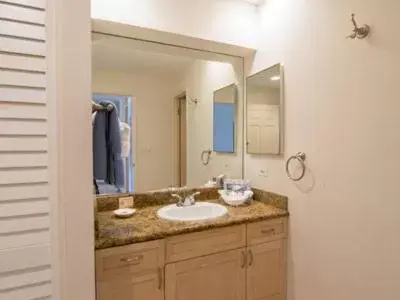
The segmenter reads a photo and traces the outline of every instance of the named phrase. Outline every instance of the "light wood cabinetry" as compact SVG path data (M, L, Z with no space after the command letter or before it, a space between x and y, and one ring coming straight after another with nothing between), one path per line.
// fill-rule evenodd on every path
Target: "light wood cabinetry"
M285 274L285 256L284 245L285 243L283 239L280 239L275 241L264 243L258 245L250 246L248 250L247 287L247 300L285 300L285 286L284 282Z
M207 231L182 235L173 237L166 239L166 259L167 263L206 255L233 249L241 248L246 246L246 225L240 225L225 228L213 229Z
M247 225L247 245L254 245L271 241L284 238L287 236L287 220L284 218L279 218L281 219L270 220L253 223Z
M182 235L160 240L96 251L96 266L97 300L134 300L139 299L164 300L205 300L285 300L285 291L287 219L283 218L274 220L263 221L246 225L241 225Z
M244 259L245 249L236 249L217 254L210 255L170 264L166 265L165 280L165 300L202 300L206 299L211 300L245 300L245 287L244 283L246 279L245 263Z
M164 300L164 288L163 284L164 278L164 240L158 241L154 241L96 251L96 284L97 300L134 300L139 299Z
M156 272L149 272L147 273L142 273L132 276L126 275L128 276L119 275L107 280L97 281L97 300L134 300L139 299L164 300L164 295L162 281L162 273ZM161 268L159 272L163 272Z

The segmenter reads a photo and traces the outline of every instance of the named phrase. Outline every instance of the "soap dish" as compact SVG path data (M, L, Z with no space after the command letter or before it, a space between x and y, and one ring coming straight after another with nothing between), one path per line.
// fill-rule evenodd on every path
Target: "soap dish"
M136 211L136 209L127 208L124 208L120 209L114 210L114 214L116 217L123 218L127 218L132 216Z

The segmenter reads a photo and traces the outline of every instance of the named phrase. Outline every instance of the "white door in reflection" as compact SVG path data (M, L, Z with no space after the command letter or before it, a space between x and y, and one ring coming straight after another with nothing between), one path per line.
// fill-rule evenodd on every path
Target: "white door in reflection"
M279 105L255 104L251 104L248 108L248 130L247 134L248 148L250 148L252 154L271 153L279 153Z

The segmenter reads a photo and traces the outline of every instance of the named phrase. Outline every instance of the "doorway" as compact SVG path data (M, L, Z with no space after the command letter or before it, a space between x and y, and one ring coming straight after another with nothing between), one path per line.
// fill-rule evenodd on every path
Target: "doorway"
M93 101L97 103L104 101L113 103L117 110L120 123L122 156L124 167L124 187L117 187L96 179L99 191L99 194L108 194L134 192L134 171L135 165L133 156L132 128L132 118L133 112L132 97L128 96L94 93L92 96Z
M185 186L187 183L187 124L186 119L187 121L186 98L186 92L182 92L181 94L176 97L177 107L177 117L178 115L177 122L178 126L177 127L177 132L178 140L177 138L178 160L178 180L177 184L181 187Z

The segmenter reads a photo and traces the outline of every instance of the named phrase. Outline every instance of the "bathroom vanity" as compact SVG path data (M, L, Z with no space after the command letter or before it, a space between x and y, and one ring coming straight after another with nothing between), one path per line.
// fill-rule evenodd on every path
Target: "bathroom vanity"
M269 193L255 193L256 201L249 205L241 207L227 207L228 213L224 216L211 221L187 222L173 222L160 219L155 212L164 205L139 206L138 211L131 219L118 219L114 217L111 210L105 210L113 206L110 201L97 215L98 225L98 235L96 239L96 268L97 300L160 299L173 300L203 299L228 300L260 299L273 300L285 300L286 241L287 233L287 198ZM220 200L207 200L215 202L221 204Z
M114 185L118 191L144 191L162 189L154 192L96 197L96 278L97 300L285 300L286 247L288 210L286 197L251 188L244 180L244 153L262 155L283 154L282 108L283 104L283 78L282 65L278 64L248 78L246 89L242 57L205 52L147 41L143 42L121 34L131 32L131 28L118 24L102 33L107 24L103 24L93 35L93 75L93 99L103 106L94 116L94 138L94 174L95 193L106 195L108 185ZM113 155L103 155L123 144L116 141L118 136L111 138L108 132L115 132L109 126L117 122L102 122L117 114L120 121L127 122L124 127L134 130L131 136L141 136L124 145L125 169L123 173L118 151ZM112 212L120 208L120 198L133 197L131 208L137 209L134 215L126 219L118 219ZM226 206L220 197L228 203L241 202L246 192L254 192L252 204L236 207ZM179 56L186 67L173 68L176 75L171 76L171 66L175 65ZM104 67L106 58L113 67L108 75ZM229 199L231 191L242 195L240 199ZM167 187L188 187L180 193ZM102 143L105 138L116 143ZM114 66L123 66L118 73ZM248 104L245 106L245 90ZM157 71L162 69L166 76Z

